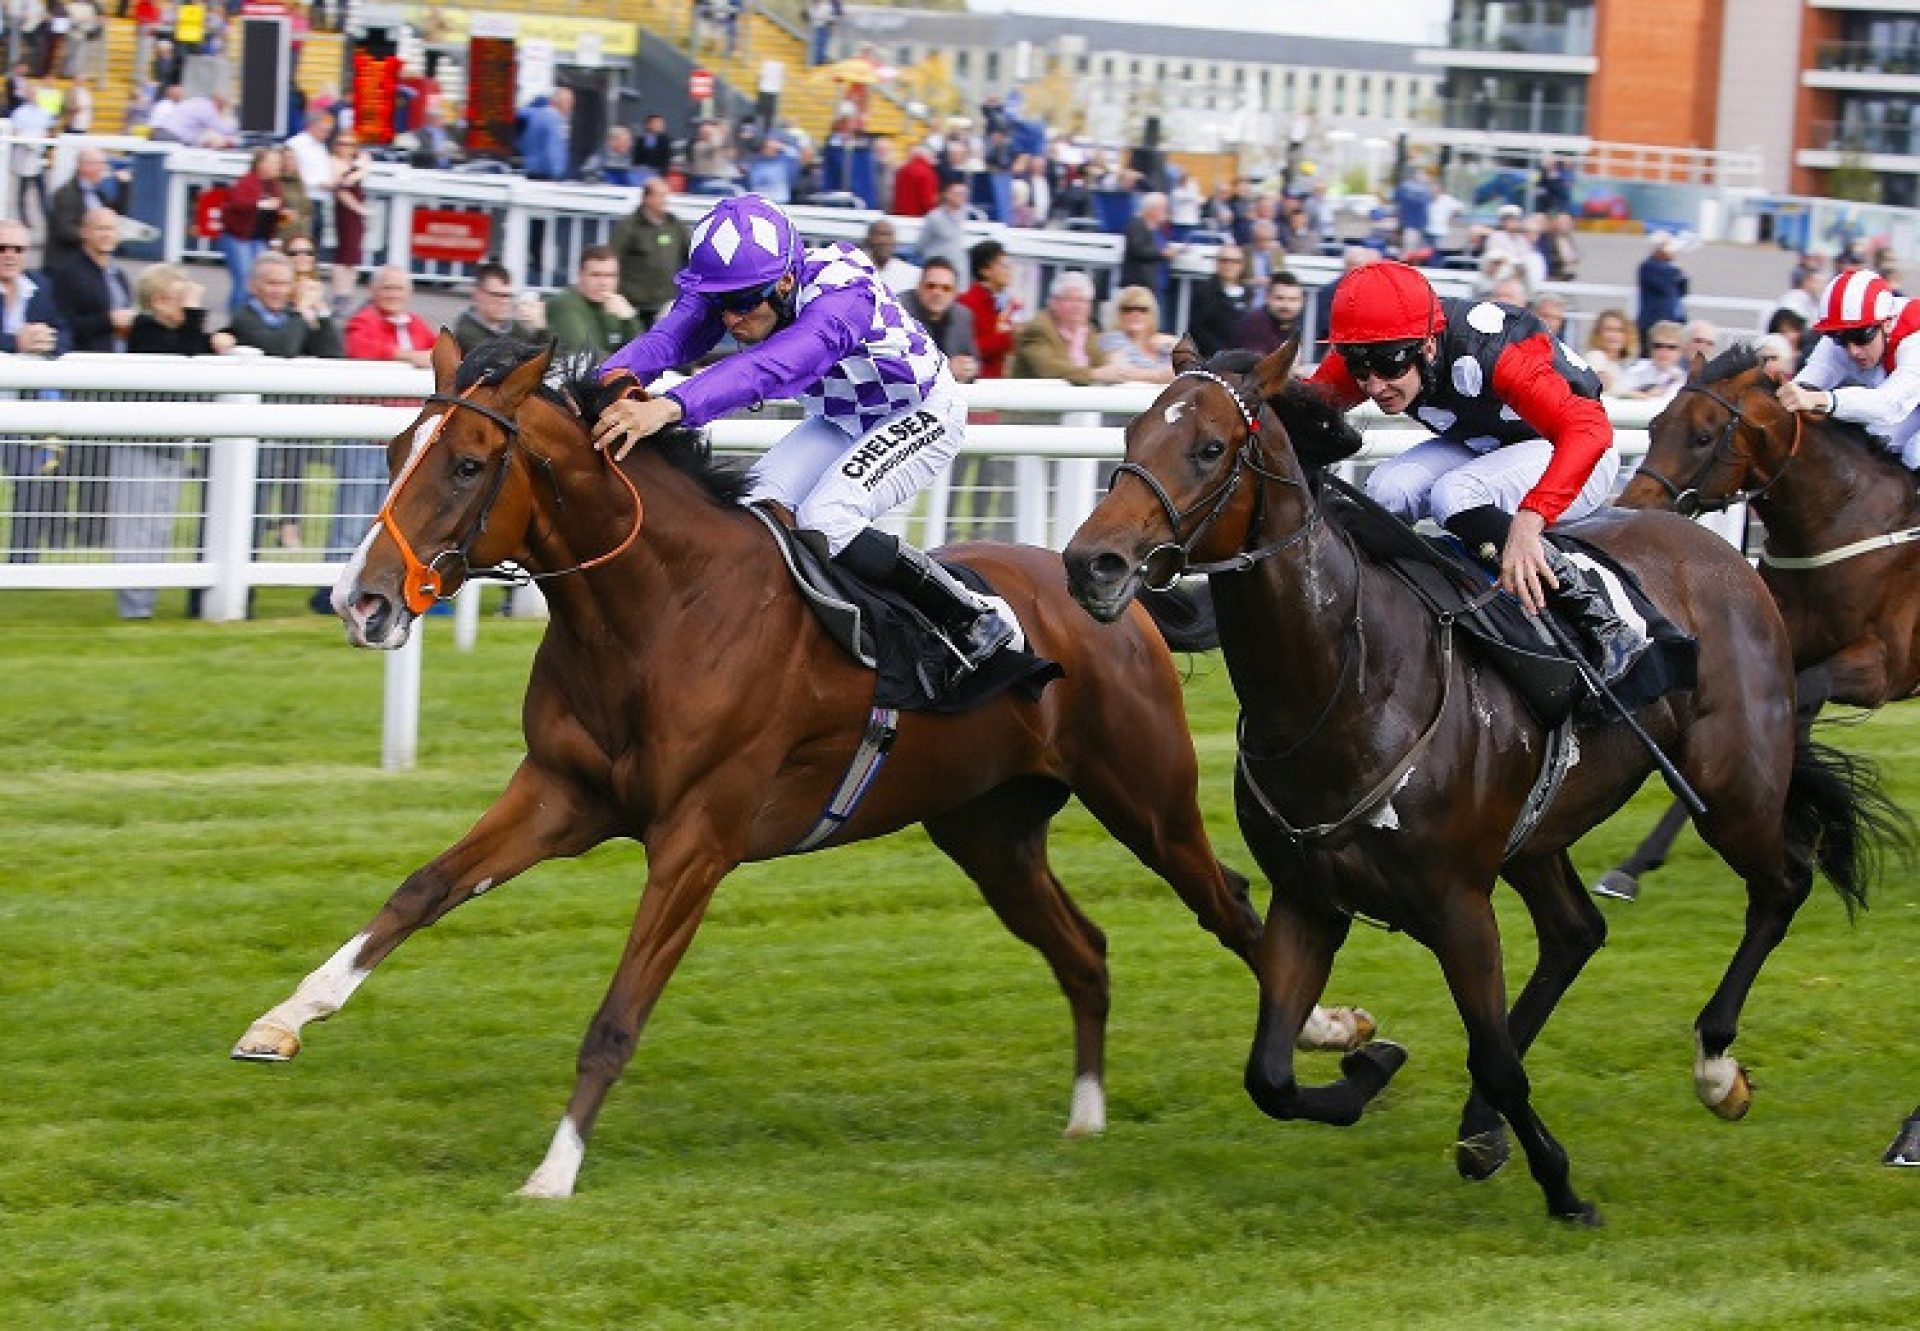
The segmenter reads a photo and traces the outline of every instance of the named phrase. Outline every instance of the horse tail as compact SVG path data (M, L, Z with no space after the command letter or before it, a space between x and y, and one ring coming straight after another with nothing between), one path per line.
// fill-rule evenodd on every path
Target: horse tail
M1881 774L1874 764L1816 742L1802 732L1796 741L1785 814L1789 845L1808 847L1818 867L1845 903L1850 917L1867 907L1869 886L1879 878L1885 853L1911 863L1915 848L1913 820L1884 792Z
M1220 644L1217 620L1209 588L1205 582L1189 579L1166 591L1142 590L1138 597L1170 649L1182 652L1197 652L1217 649Z

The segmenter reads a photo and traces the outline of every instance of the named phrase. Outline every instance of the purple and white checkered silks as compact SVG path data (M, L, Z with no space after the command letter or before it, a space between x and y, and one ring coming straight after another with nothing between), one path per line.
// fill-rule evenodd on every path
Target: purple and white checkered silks
M689 262L677 278L681 290L702 294L740 290L770 284L794 268L803 251L801 237L791 221L776 204L755 193L725 199L697 224L691 236Z
M874 298L874 315L860 348L840 361L799 398L807 414L827 420L856 439L902 410L921 404L945 365L945 357L916 319L907 313L879 276L867 254L845 244L837 243L808 252L802 266L797 309L826 292L855 287Z

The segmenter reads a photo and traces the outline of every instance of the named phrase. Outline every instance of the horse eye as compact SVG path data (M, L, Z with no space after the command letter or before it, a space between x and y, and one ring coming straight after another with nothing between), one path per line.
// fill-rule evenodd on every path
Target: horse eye
M475 458L465 457L459 459L455 468L455 475L457 479L464 481L475 479L484 471L485 465L483 460Z
M1216 440L1209 440L1202 443L1196 453L1196 457L1202 462L1212 462L1218 460L1226 451L1226 447L1223 442Z

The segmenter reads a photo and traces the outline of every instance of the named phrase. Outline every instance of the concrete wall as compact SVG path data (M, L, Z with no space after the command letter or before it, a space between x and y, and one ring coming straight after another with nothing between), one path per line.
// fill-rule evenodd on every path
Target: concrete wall
M1759 150L1764 156L1762 187L1772 192L1786 192L1791 185L1792 158L1796 140L1796 97L1782 92L1800 85L1803 0L1742 0L1724 28L1719 56L1721 70L1714 146L1727 151Z

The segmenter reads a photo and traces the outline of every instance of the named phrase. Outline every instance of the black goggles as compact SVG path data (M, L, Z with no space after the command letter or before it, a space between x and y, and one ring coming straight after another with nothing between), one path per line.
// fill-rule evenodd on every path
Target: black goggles
M1877 323L1863 327L1839 330L1830 335L1842 345L1863 347L1869 345L1880 334L1881 328Z
M1335 348L1356 383L1364 381L1369 375L1385 380L1397 379L1418 364L1422 348L1421 341L1345 345Z
M750 313L775 296L778 281L763 286L716 293L712 297L720 312L741 315Z

